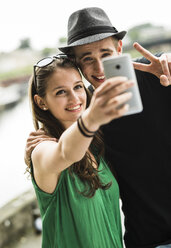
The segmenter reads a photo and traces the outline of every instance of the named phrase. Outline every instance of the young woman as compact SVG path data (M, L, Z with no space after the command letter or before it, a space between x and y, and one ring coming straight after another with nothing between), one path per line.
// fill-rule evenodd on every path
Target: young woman
M34 69L34 74L30 80L30 85L29 90L32 107L32 112L35 129L43 128L47 134L56 138L56 141L50 140L39 143L33 151L31 157L30 171L32 176L32 180L39 205L43 224L42 239L42 248L100 248L109 247L122 248L122 237L119 207L119 193L118 184L104 160L103 155L103 144L102 137L99 127L121 116L128 110L128 105L124 103L131 97L131 93L125 93L125 90L132 86L133 82L127 81L125 77L120 77L120 83L117 88L117 95L115 82L108 81L95 90L91 100L89 94L82 81L82 78L76 66L66 58L61 58L57 56L52 58L46 58L38 62ZM115 90L111 91L115 86Z

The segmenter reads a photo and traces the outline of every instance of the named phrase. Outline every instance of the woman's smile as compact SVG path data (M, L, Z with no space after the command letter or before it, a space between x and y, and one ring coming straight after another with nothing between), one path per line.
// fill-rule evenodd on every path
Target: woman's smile
M82 108L82 104L78 104L76 105L70 106L66 108L67 111L76 112L80 111Z

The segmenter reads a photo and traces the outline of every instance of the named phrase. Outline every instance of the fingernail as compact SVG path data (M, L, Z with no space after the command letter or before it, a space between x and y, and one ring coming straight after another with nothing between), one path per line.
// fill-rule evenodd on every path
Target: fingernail
M128 80L128 78L126 77L122 77L125 79L123 80Z
M135 82L133 81L131 81L127 84L132 85L134 85Z
M161 79L161 83L162 85L167 87L168 86L170 85L169 82L162 78Z
M132 97L133 93L132 92L128 92L129 96Z
M129 108L129 104L126 104L125 107L126 110L130 109Z
M129 79L125 76L121 76L121 80L126 81Z

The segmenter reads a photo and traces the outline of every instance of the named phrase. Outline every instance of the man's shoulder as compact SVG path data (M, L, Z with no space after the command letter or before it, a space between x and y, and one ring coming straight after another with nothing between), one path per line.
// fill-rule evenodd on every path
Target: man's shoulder
M138 84L140 87L144 88L148 87L149 88L157 87L157 89L160 85L160 81L158 77L157 77L153 74L148 72L137 70L135 68L135 72Z

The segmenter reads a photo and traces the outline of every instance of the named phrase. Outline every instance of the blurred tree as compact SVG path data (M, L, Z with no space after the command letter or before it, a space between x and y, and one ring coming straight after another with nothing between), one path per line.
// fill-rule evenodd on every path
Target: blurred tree
M144 29L145 29L149 28L153 26L151 23L144 23L146 24L142 24L132 27L134 28L129 29L128 34L129 37L131 41L139 40L141 35L141 31Z
M135 26L130 29L129 28L128 34L128 38L129 36L130 41L134 42L135 41L142 41L143 38L148 39L146 38L152 37L153 39L155 34L155 37L160 35L157 35L161 32L165 32L165 31L164 27L160 26L156 26L151 23L145 23L143 24L142 24ZM147 36L143 35L146 33Z
M128 33L126 37L126 41L124 44L124 52L128 52L131 54L132 58L140 57L140 54L134 49L133 48L132 44L136 41L138 42L147 49L151 51L154 54L160 51L170 51L170 43L171 31L165 27L152 24L153 23L145 23L135 26L128 30Z
M48 47L44 48L41 52L42 56L46 57L47 56L54 54L56 54L57 50L56 48L49 48Z
M60 43L58 44L63 44L67 42L67 38L65 37L60 37L58 41Z
M24 49L31 48L31 45L30 38L24 38L26 39L22 39L20 40L20 44L18 48L19 49Z

